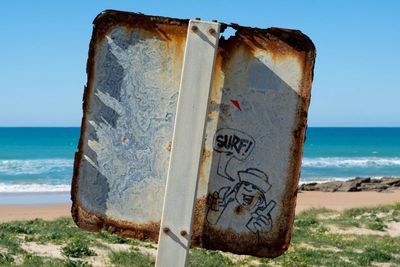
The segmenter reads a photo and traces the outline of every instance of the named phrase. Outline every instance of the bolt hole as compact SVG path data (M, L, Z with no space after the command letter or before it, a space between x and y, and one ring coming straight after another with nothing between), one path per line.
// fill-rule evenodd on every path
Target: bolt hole
M195 25L194 24L191 28L191 29L193 32L197 32L198 31L198 27Z

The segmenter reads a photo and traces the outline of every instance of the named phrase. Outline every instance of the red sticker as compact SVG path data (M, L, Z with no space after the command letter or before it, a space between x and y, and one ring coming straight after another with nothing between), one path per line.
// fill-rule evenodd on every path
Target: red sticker
M241 111L242 111L241 107L239 103L236 99L231 99L231 101L235 107L239 109Z

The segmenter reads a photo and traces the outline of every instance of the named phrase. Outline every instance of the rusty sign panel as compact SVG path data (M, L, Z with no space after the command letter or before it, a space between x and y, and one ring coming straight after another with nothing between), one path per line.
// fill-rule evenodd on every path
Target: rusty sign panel
M231 25L237 33L227 40L220 38L210 95L203 153L201 162L191 244L195 246L263 257L274 257L283 253L288 247L291 235L310 95L315 55L315 49L310 39L299 31L274 28L260 29ZM96 231L104 229L127 236L157 241L159 230L183 58L188 20L146 16L139 14L106 10L95 19L87 66L88 80L84 95L83 116L79 149L76 154L72 190L72 212L75 222L82 228ZM229 25L221 24L221 32Z

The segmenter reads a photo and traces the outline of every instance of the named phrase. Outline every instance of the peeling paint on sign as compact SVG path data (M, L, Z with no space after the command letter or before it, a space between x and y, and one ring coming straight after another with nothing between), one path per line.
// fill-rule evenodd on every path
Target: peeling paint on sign
M306 125L315 55L315 49L310 39L298 31L274 28L259 29L230 25L236 29L236 34L227 40L220 39L209 104L205 143L202 156L196 206L193 224L192 245L244 254L266 257L278 256L288 248L294 216L295 204ZM102 229L141 239L157 241L163 201L188 21L115 11L105 11L95 19L87 66L88 82L84 95L83 116L79 149L76 153L72 191L74 221L82 228L97 231Z

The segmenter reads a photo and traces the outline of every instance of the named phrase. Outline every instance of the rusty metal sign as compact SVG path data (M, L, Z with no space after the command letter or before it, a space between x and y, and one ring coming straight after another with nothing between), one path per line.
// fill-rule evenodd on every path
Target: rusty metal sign
M288 247L290 242L306 125L315 55L315 48L310 39L299 31L275 28L259 29L221 23L221 32L229 26L236 30L235 36L219 40L210 94L194 216L191 245L263 257L279 257ZM79 149L76 153L72 188L73 218L80 227L96 231L104 229L127 236L154 241L158 239L172 138L187 29L189 21L116 11L105 11L95 19L87 66L88 80L84 95L83 114Z

